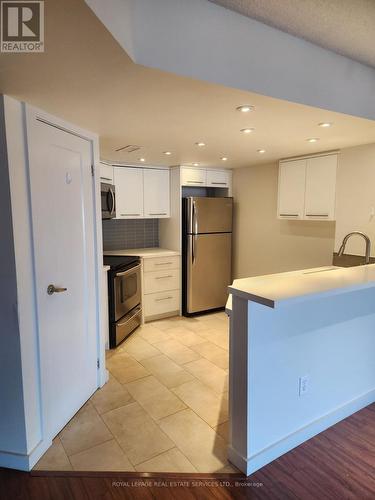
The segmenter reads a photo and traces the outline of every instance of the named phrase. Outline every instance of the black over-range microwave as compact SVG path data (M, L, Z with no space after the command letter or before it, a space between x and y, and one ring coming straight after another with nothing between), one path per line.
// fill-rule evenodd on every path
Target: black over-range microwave
M101 199L102 215L102 219L113 219L116 215L116 199L115 186L111 184L101 183Z

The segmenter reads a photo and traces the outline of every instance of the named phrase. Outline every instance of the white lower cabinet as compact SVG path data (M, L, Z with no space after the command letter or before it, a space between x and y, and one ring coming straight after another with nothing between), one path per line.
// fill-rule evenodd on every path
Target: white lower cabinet
M154 293L167 290L174 290L179 289L180 276L179 275L179 270L175 269L170 270L151 272L145 273L144 278L144 293L147 294Z
M180 267L180 256L174 255L175 256L170 256L150 258L144 260L144 272L158 271L162 270L179 269Z
M145 317L146 321L151 319L156 316L162 315L166 315L168 313L175 313L179 311L180 305L180 294L179 290L169 291L161 292L153 294L145 295L144 310L145 308Z
M181 287L180 270L180 256L171 256L152 258L147 258L143 260L143 302L144 318L146 322L160 317L179 314L180 308Z

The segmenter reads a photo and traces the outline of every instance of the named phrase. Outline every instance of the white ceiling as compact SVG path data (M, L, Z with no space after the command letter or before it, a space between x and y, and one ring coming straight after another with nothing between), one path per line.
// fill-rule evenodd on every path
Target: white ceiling
M223 166L235 168L273 161L286 157L375 142L375 122L323 110L178 76L134 64L96 17L83 0L48 0L46 31L47 51L43 54L0 54L0 91L39 107L99 134L102 157L107 160L139 163L138 159L143 156L148 164L163 165L190 164L195 162L208 167ZM139 152L129 154L115 150L129 144L143 146ZM235 108L242 104L255 105L255 111L247 114L238 113ZM335 126L322 130L317 124L323 121L331 121ZM255 131L248 135L240 134L240 128L254 127ZM306 142L308 137L320 137L319 141L313 145ZM200 149L194 144L201 140L208 145ZM168 150L174 153L168 157L162 153ZM220 160L221 156L229 157L227 163ZM261 155L256 151L262 148L267 152Z
M375 0L208 0L247 16L338 53L371 66L375 66Z

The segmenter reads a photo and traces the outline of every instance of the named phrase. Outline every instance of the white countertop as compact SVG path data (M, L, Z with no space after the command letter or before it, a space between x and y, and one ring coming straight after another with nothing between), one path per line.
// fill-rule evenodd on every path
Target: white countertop
M231 294L274 308L294 302L322 296L331 295L375 287L375 264L346 268L331 266L290 272L235 280L229 288ZM231 312L231 301L228 300L226 311Z
M137 249L125 249L109 251L105 251L102 253L106 256L137 256L143 258L151 258L160 257L177 256L181 254L179 252L167 249L159 248L139 248Z

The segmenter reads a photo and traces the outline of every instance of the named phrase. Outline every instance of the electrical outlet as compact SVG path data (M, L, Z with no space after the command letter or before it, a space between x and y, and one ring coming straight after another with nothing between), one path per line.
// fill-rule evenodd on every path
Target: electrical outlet
M306 376L301 376L299 379L299 396L303 396L304 395L308 392L310 380L308 375L304 375Z

